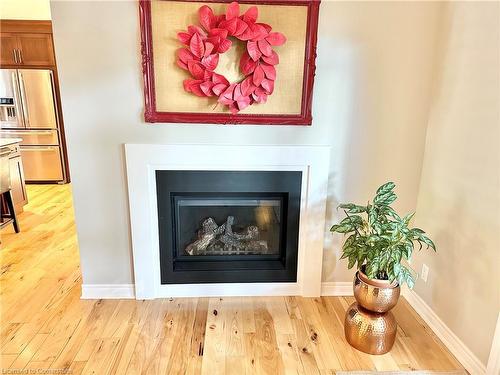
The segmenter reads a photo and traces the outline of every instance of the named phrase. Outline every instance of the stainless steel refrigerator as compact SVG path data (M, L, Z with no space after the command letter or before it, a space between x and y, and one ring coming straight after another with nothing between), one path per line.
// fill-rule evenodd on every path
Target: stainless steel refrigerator
M2 137L23 138L20 146L26 182L62 182L66 180L63 154L57 107L55 96L53 71L49 70L33 69L0 69L0 121Z

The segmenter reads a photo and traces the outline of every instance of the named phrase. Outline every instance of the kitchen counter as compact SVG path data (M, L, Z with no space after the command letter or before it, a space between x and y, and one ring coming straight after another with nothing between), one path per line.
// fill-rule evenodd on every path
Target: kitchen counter
M22 141L22 138L0 138L0 147L2 147L14 144L19 143Z
M12 137L2 137L0 140L0 185L5 186L10 186L14 205L16 213L19 213L23 211L23 206L27 204L28 198L26 193L23 167L19 143L23 140L22 138ZM0 206L4 206L1 203Z

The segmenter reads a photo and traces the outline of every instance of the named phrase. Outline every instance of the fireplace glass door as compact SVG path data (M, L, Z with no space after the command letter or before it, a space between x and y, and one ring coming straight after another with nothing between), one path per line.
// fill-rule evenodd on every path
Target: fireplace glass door
M295 282L297 278L297 265L302 175L301 171L208 171L186 170L156 170L160 270L161 284L268 282Z
M205 194L174 195L174 225L175 231L174 238L177 257L194 258L201 257L226 257L279 256L282 248L284 229L284 219L286 197L278 194L273 195L267 194L247 193L243 195L228 194L212 196Z

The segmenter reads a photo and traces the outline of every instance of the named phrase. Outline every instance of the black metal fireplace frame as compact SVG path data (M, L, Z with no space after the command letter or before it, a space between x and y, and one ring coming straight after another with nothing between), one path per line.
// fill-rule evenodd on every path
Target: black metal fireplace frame
M298 236L299 225L302 172L298 171L210 171L156 170L156 177L160 255L161 284L183 284L235 282L295 282L297 278ZM278 255L218 256L178 256L180 250L175 241L176 200L180 197L199 197L208 198L212 197L251 198L278 198L282 200L282 214L281 247Z

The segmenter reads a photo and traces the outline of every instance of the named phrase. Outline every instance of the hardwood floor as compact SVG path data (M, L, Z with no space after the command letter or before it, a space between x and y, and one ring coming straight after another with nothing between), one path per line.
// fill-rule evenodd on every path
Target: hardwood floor
M400 326L396 343L391 353L381 356L369 356L353 349L346 343L343 333L343 314L353 298L336 297L308 298L290 297L248 298L185 298L148 301L122 300L80 300L81 281L70 185L29 185L28 190L30 204L20 216L21 233L16 235L11 227L2 229L0 292L1 302L0 369L32 369L41 373L47 369L66 369L73 374L276 374L333 374L340 369L402 370L415 369L449 370L462 368L402 297L394 312Z

